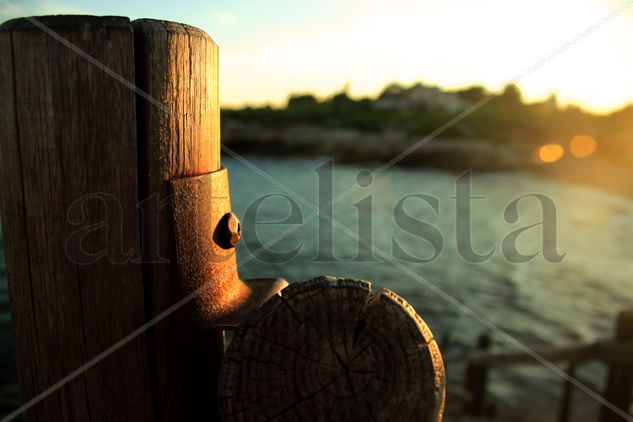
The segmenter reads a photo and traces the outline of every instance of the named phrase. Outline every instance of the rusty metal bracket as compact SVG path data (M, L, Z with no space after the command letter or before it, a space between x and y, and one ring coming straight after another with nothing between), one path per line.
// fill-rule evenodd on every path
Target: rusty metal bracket
M193 297L189 305L193 320L204 327L219 328L229 328L239 325L250 311L262 304L289 284L286 280L275 278L241 280L238 275L236 260L235 247L241 236L241 226L238 219L231 211L227 169L223 168L218 171L202 175L171 180L174 226L178 267L184 293Z

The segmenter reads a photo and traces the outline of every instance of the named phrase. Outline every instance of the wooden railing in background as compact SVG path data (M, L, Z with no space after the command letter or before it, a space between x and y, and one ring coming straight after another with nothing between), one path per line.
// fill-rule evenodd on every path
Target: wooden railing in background
M475 416L484 415L487 411L487 387L489 371L495 367L526 364L540 364L544 360L553 363L564 363L566 372L571 378L575 377L575 372L579 365L591 361L598 361L608 366L609 371L602 397L609 403L625 413L630 411L633 394L633 309L626 309L619 313L616 321L614 338L589 343L549 349L534 349L532 354L521 352L489 352L491 340L486 333L478 338L477 351L467 355L449 355L444 359L447 366L456 363L466 363L464 386L467 394L466 413ZM563 394L559 409L558 421L563 422L570 420L572 396L575 387L570 381L563 381ZM600 414L599 422L619 422L623 418L608 407L603 405Z

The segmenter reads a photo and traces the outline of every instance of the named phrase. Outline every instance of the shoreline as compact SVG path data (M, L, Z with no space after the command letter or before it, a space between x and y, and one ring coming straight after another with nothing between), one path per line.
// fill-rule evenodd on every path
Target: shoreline
M228 123L222 130L223 143L238 153L255 154L272 157L307 157L330 156L343 164L372 164L383 165L398 159L393 165L406 168L423 168L458 173L469 170L490 173L501 173L519 171L526 172L545 179L562 183L592 187L633 200L633 170L610 162L598 155L585 158L563 157L560 161L550 164L534 163L531 150L522 145L512 143L502 144L475 138L471 139L440 137L430 140L414 149L414 145L421 141L408 139L398 132L366 133L351 129L334 129L303 126L280 128L266 128L252 125L234 124ZM411 150L407 155L400 157L407 149Z

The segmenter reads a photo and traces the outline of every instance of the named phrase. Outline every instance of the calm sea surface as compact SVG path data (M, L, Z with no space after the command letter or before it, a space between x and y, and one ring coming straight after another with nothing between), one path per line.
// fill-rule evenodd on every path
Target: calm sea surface
M238 249L241 275L245 277L279 276L295 282L326 274L370 280L374 286L392 289L409 301L426 321L447 354L470 350L478 333L491 332L496 349L514 350L515 346L450 301L458 301L514 338L531 347L565 345L609 335L615 314L620 308L633 305L633 201L586 187L559 184L522 173L472 174L472 196L482 197L472 200L472 247L480 255L495 249L491 257L483 263L468 262L459 252L456 219L456 175L423 169L390 169L365 187L360 187L334 205L333 217L354 234L358 232L359 219L366 225L371 221L373 243L379 252L374 252L374 259L361 247L357 239L335 226L331 233L319 227L319 218L311 218L312 208L297 199L294 213L289 201L281 195L263 196L271 194L288 194L282 188L239 161L225 159L223 164L229 169L233 209L242 219L245 234ZM504 210L514 200L526 194L543 194L555 203L557 222L557 250L567 256L559 263L548 262L541 253L527 263L512 263L501 252L502 242L512 231L542 221L542 207L533 196L520 200L517 221L513 225L504 219ZM493 372L493 391L499 402L520 402L528 396L535 401L552 402L559 394L561 380L544 367L533 365ZM279 159L248 157L249 161L289 189L301 195L308 204L317 205L319 192L318 177L315 171L326 159ZM14 361L10 338L10 320L4 263L2 258L0 292L0 407L10 407L16 396ZM397 202L409 194L425 194L437 199L437 212L427 203L415 198L408 199L404 206L406 214L432 226L441 233L442 247L402 230L393 217ZM334 164L333 195L337 195L356 185L358 171L373 167ZM525 255L543 250L541 226L536 226L517 237L518 250ZM602 368L591 364L580 371L578 378L592 388L601 390ZM431 262L415 263L392 258L394 241L410 255L427 258L439 252ZM277 252L254 255L258 241L265 244L291 228L297 228L268 249ZM334 259L318 259L319 239L323 246L332 241ZM461 382L461 367L448 367L450 383ZM256 227L246 211L253 210L259 198ZM403 266L417 274L415 278L403 270ZM321 250L321 258L330 250L326 247ZM363 238L369 237L369 230L362 230Z

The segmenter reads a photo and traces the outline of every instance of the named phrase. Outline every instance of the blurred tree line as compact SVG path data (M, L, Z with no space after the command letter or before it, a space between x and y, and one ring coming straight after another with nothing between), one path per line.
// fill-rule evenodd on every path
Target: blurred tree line
M296 125L308 125L329 128L351 128L366 132L379 132L387 130L396 130L410 136L420 137L430 134L453 119L460 119L441 133L441 137L464 138L476 138L494 142L534 146L549 142L565 143L574 136L580 134L591 135L597 139L602 153L609 154L624 162L633 156L633 104L609 115L599 115L588 112L572 105L561 107L554 95L542 102L530 103L525 102L518 87L513 84L508 85L499 93L493 93L480 86L474 86L454 91L445 91L418 83L408 87L395 83L386 87L376 99L365 98L355 99L350 96L346 88L322 100L309 93L291 95L285 107L275 108L269 106L222 110L223 118L256 124L268 127L282 127Z

